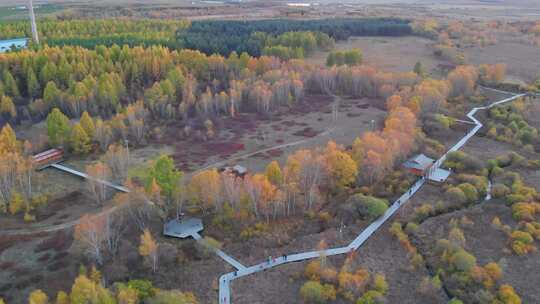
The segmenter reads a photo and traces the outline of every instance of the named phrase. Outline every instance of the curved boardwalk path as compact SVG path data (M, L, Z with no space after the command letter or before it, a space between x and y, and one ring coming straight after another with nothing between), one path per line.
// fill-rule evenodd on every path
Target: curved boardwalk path
M389 218L393 216L400 207L404 204L424 185L426 180L423 178L417 181L414 185L392 204L382 216L373 222L356 237L348 246L329 249L321 251L313 251L291 254L284 257L280 257L273 260L267 261L229 273L222 275L219 280L219 304L231 304L231 298L230 284L233 280L284 264L312 259L324 256L330 256L344 254L356 250L386 222ZM505 103L510 102L521 97L526 96L526 94L512 94L513 96L493 103L487 106L474 108L466 115L475 126L465 136L434 163L433 167L438 169L445 160L446 160L448 153L459 150L464 144L482 128L483 124L473 116L480 110L484 110Z

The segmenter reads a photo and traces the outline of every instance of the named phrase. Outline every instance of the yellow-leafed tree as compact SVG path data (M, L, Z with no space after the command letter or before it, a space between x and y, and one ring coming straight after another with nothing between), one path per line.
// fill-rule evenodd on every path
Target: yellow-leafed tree
M151 265L154 272L157 270L158 256L158 246L148 229L145 229L143 233L140 238L139 252L141 256L147 258Z
M93 120L88 113L88 112L84 111L82 115L80 120L80 124L88 136L91 141L94 138L95 134L95 125Z
M42 290L39 289L32 292L29 297L28 303L31 304L49 304L48 297Z
M19 149L19 145L17 141L15 132L13 130L9 124L6 124L2 129L0 132L0 154L12 153L16 153Z
M70 143L72 148L75 153L80 154L84 154L89 152L91 147L90 144L90 139L83 128L80 124L76 124L73 128L72 133L71 131Z

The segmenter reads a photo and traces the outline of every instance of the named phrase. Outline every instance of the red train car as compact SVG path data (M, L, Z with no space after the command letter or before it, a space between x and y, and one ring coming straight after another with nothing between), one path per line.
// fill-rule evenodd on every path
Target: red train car
M38 170L42 169L53 163L57 163L63 160L64 153L63 149L50 149L35 155L33 157L34 164Z

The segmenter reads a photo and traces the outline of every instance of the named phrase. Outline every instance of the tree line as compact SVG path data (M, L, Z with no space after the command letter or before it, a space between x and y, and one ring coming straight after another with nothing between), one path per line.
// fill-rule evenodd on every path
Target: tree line
M190 25L189 20L166 20L144 19L140 20L124 19L88 19L72 20L40 19L37 24L40 37L44 43L50 46L77 45L88 48L94 48L99 45L104 45L111 46L115 44L120 45L140 46L162 45L174 48L178 47L175 37L176 33L187 29ZM0 39L4 39L26 37L32 37L30 25L27 21L0 22Z
M261 41L253 38L252 33L260 32L275 36L288 32L306 31L319 32L327 35L336 40L344 40L352 36L401 36L411 34L412 30L408 20L393 18L365 18L363 19L332 19L310 20L268 20L246 21L216 21L212 20L202 21L194 21L188 30L178 32L177 38L185 48L200 50L208 55L216 53L227 56L233 51L239 53L246 52L253 56L260 56L265 46Z

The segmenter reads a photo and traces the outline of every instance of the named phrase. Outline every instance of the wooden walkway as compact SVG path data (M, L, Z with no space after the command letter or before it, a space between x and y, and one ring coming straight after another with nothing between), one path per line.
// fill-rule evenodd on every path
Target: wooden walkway
M80 178L93 180L97 182L105 185L116 190L121 192L128 193L129 189L123 186L114 184L110 182L92 177L87 174L68 167L57 163L56 164L52 164L48 166L70 174L80 177Z
M311 251L292 254L267 261L242 269L237 267L238 271L227 273L221 276L219 280L219 296L218 303L223 304L231 304L231 296L230 283L235 279L263 271L287 263L303 261L316 258L323 256L330 256L349 253L356 250L363 244L388 220L425 184L426 179L421 178L397 200L392 204L382 216L373 222L356 237L348 246L329 249L321 251ZM459 141L434 163L433 168L439 168L446 159L449 153L459 150L473 136L483 127L483 124L473 116L480 110L488 109L501 104L506 103L527 95L528 94L513 94L513 96L493 103L487 106L473 108L466 116L476 125Z

